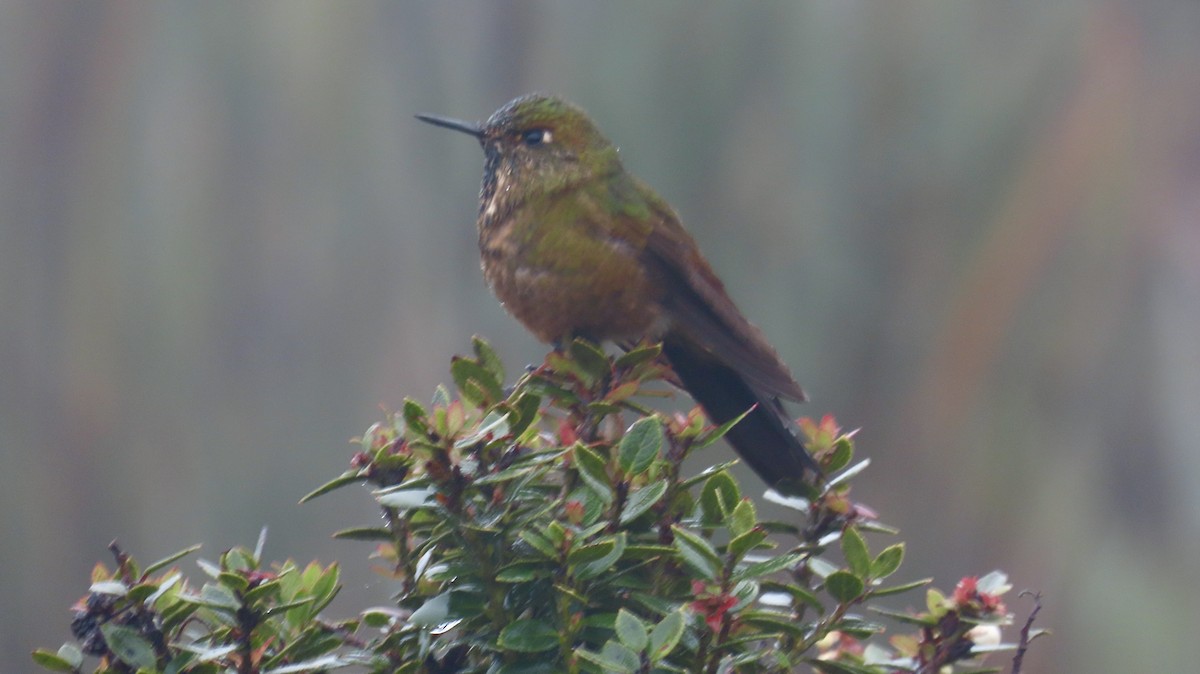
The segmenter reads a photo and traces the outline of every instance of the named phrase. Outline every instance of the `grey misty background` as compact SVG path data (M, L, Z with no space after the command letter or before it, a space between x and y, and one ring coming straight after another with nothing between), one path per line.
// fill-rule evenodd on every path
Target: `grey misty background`
M387 602L388 587L369 572L364 544L330 542L328 533L375 517L367 495L349 491L300 507L297 498L347 466L350 439L406 395L426 399L474 332L491 338L513 373L544 352L493 300L478 274L473 219L482 156L471 140L416 123L418 111L480 119L516 94L555 91L583 105L621 148L626 165L674 204L746 313L763 328L814 398L799 414L835 414L874 463L854 493L902 529L910 549L901 578L935 577L940 588L998 566L1047 597L1041 623L1057 632L1029 655L1026 672L1192 671L1200 602L1200 178L1200 5L1190 2L845 3L653 3L649 8L595 3L64 3L0 2L0 607L0 670L27 671L32 647L55 647L68 636L68 606L86 590L89 569L113 537L145 562L200 541L208 558L270 526L269 557L342 561L348 585L334 613Z

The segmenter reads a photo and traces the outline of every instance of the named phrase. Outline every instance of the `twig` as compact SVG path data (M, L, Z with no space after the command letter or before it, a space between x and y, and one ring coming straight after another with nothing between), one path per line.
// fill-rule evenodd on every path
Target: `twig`
M1025 654L1028 649L1031 639L1030 635L1031 629L1037 615L1041 609L1041 596L1040 592L1024 591L1019 596L1032 596L1034 600L1035 605L1025 622L1020 632L1020 638L1017 650L1013 660L1012 674L1020 674L1021 668Z

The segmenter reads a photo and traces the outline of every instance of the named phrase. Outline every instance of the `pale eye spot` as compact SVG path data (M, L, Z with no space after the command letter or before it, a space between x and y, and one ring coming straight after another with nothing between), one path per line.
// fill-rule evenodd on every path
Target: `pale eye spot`
M535 146L545 144L552 142L552 134L550 130L541 128L527 130L521 135L521 139L524 144L528 146Z

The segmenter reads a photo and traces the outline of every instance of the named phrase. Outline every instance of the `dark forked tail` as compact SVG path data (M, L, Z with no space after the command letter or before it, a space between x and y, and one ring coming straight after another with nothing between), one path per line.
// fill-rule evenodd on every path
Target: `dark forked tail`
M759 392L738 372L686 338L668 333L663 343L663 352L684 387L706 412L712 421L719 425L737 417L756 405L754 410L729 430L725 437L744 462L771 487L786 493L795 492L790 486L805 482L809 473L819 476L819 468L800 440L792 431L777 398Z

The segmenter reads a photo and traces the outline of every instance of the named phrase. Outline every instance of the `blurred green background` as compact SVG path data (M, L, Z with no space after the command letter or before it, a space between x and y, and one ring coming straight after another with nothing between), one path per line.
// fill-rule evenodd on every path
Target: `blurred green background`
M935 577L940 588L998 566L1046 598L1039 625L1056 631L1026 658L1027 673L1194 671L1200 599L1200 3L1181 2L828 2L809 3L328 2L0 2L0 607L0 671L27 671L32 647L55 647L68 636L69 605L86 590L88 571L113 538L145 562L199 541L210 558L270 527L268 556L342 560L348 580L340 611L386 602L387 588L369 572L363 544L330 542L328 533L375 517L369 498L349 491L300 507L297 498L347 466L350 439L406 395L427 398L475 332L490 337L513 371L545 352L495 303L479 275L473 223L482 154L471 140L415 122L418 111L478 119L522 92L553 91L583 105L621 149L626 165L674 204L746 313L762 327L814 398L801 414L835 414L874 463L854 493L903 530L910 549L901 578ZM1023 618L1030 605L1013 595L1008 603Z

